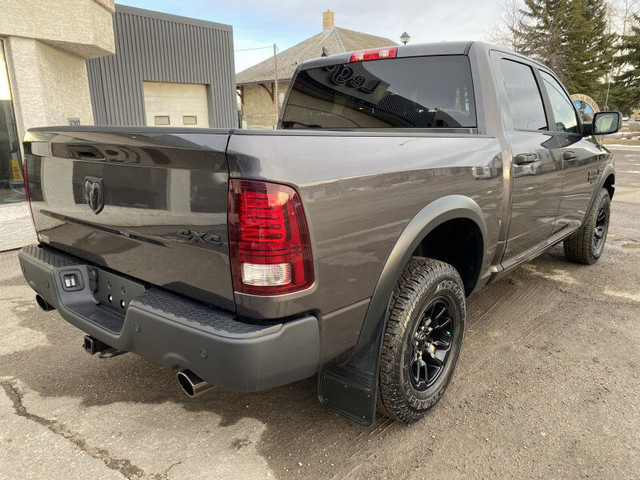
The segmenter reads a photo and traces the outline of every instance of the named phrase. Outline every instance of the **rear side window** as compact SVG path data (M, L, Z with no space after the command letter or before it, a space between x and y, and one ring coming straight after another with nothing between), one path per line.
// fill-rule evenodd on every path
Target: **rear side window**
M432 56L425 57L400 58L333 65L301 71L297 76L291 90L283 116L282 127L286 129L329 128L437 128L476 127L476 115L470 66L467 56Z
M540 71L544 86L550 101L557 130L565 132L575 133L579 133L579 128L575 109L572 102L558 81L549 74L543 71Z
M503 76L509 104L509 108L514 126L515 130L547 130L548 126L541 96L533 71L529 66L509 60L503 59L501 62L501 68Z

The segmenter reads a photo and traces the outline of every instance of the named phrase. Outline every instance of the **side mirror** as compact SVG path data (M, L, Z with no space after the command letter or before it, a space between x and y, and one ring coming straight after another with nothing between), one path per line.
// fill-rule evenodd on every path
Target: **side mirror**
M584 125L584 136L595 135L605 135L615 133L620 129L622 121L622 116L620 112L614 111L608 112L599 112L594 115L593 119L593 123Z

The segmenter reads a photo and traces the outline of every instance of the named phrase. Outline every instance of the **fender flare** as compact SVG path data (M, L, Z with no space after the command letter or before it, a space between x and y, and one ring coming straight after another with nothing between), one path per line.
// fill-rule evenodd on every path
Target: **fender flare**
M616 173L614 165L612 163L608 163L604 167L599 179L596 187L593 192L592 197L589 204L589 211L599 191L603 188L606 181L609 176L613 175L615 180ZM613 186L614 191L616 186ZM585 219L588 215L588 212Z
M592 207L600 190L603 188L606 181L609 176L613 175L615 180L616 175L614 165L611 163L607 163L604 168L602 172L594 189L583 219L580 225L581 229L587 221ZM615 186L611 187L615 190Z
M486 252L487 232L486 223L482 211L476 202L470 198L462 195L450 195L433 201L419 211L403 230L387 259L373 293L358 340L350 356L346 362L324 368L319 375L318 395L322 405L334 410L360 424L369 425L375 420L376 402L381 345L388 308L391 295L404 268L413 253L423 239L438 226L450 220L465 218L474 222L480 229L483 241L483 252Z
M598 182L598 187L596 191L603 187L606 180L609 176L613 175L615 179L616 174L615 169L613 163L609 163L605 165L605 166Z

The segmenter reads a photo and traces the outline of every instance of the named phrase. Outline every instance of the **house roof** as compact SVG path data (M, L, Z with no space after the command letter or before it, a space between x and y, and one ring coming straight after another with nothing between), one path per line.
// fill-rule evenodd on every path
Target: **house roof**
M290 80L299 64L307 60L321 56L323 46L327 49L330 54L344 53L352 51L398 45L388 38L371 35L338 27L333 27L328 30L312 37L292 47L277 54L278 72L278 80ZM236 75L236 82L238 86L251 84L273 82L275 78L275 70L273 56L241 72Z

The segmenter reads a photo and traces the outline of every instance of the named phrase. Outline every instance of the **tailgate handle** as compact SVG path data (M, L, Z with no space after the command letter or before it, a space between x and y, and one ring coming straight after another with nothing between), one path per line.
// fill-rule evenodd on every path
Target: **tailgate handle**
M69 150L74 154L76 158L80 159L89 160L104 160L104 156L95 148L91 146L75 145L68 145Z

